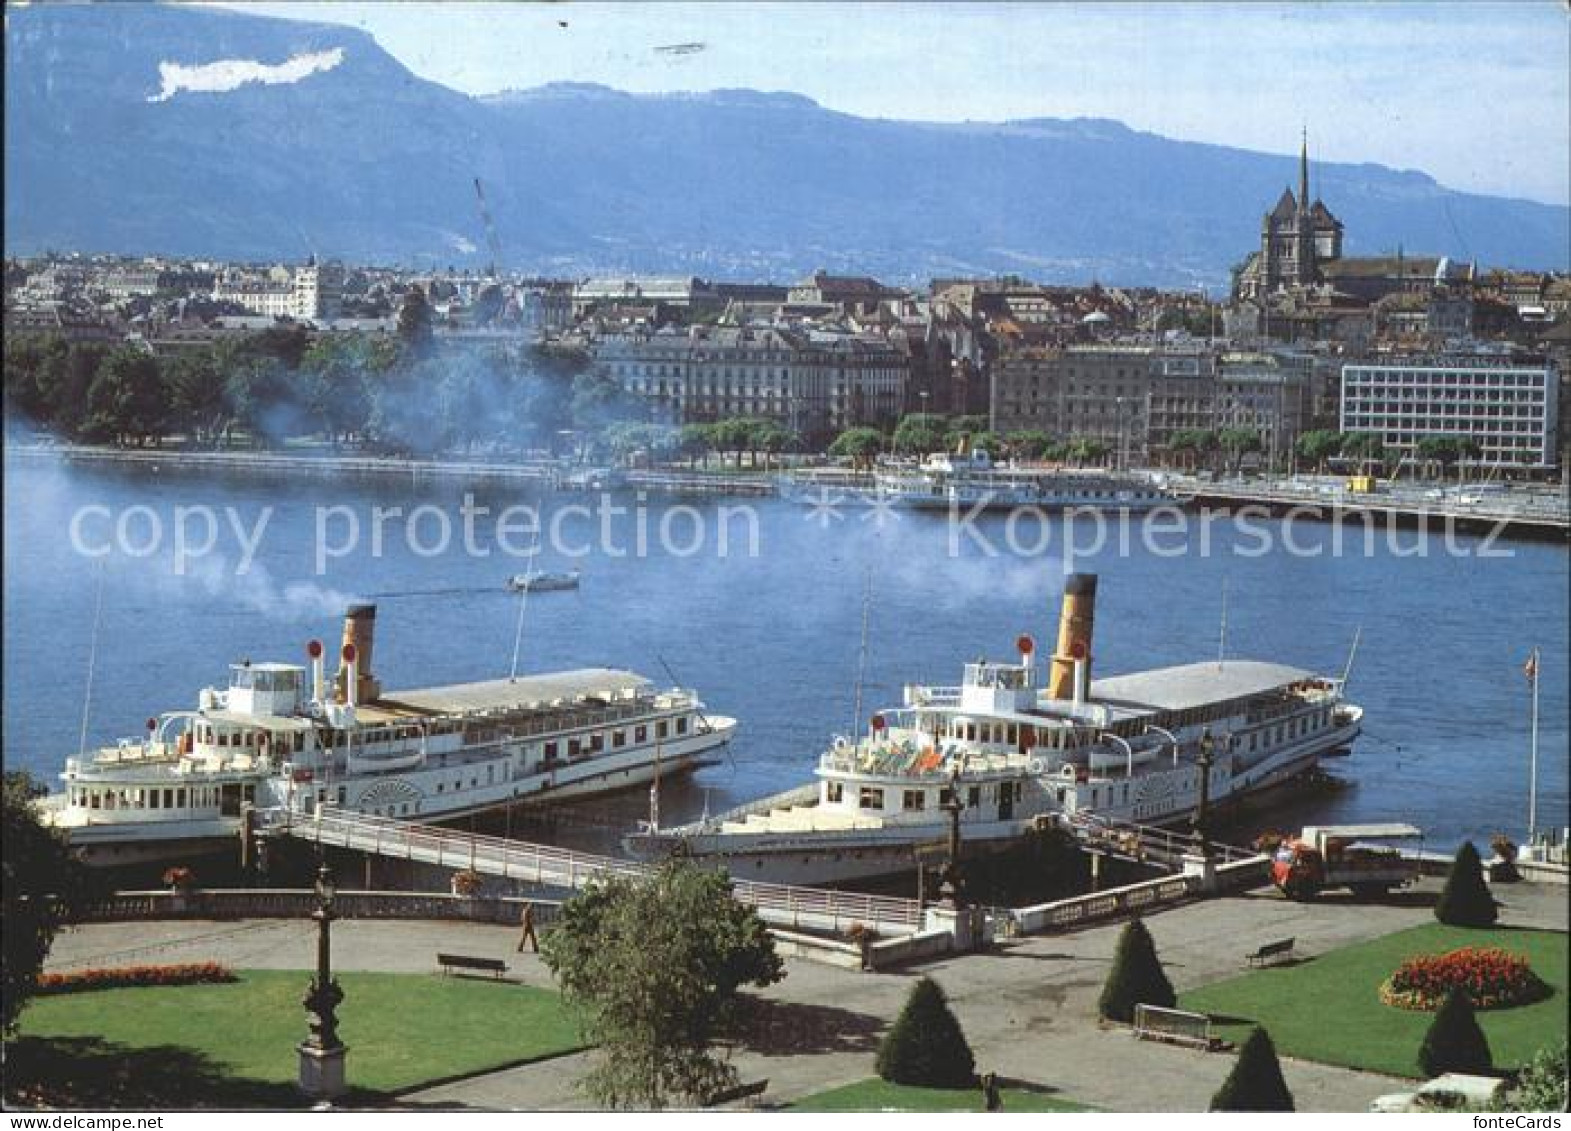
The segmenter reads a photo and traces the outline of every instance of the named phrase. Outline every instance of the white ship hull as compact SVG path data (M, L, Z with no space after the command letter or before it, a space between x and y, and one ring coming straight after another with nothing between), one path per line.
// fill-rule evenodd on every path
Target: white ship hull
M961 513L1029 508L1050 512L1082 510L1139 512L1183 504L1183 499L1152 490L1118 489L1092 493L1000 487L970 487L939 491L895 486L883 487L854 487L800 482L781 487L782 498L812 505L861 505L923 511L957 511Z
M647 785L656 778L672 778L708 764L710 754L725 744L736 725L727 719L715 719L716 734L698 735L661 752L657 763L653 751L632 751L512 783L510 787L492 787L449 795L449 804L419 807L418 820L437 824L507 807L578 801ZM75 826L65 831L79 859L93 867L120 867L239 852L240 817L220 817L189 822L119 822ZM373 789L401 793L416 787L408 774L361 779L352 786L367 794Z
M949 821L937 812L928 820L887 824L881 827L770 832L673 830L654 839L646 835L627 838L627 845L637 856L654 857L674 851L722 865L734 878L795 885L824 885L914 873L919 856L931 865L943 861ZM1226 762L1212 767L1208 803L1213 813L1238 806L1247 798L1284 786L1318 767L1321 760L1345 750L1360 733L1362 712L1345 706L1341 724L1286 744L1236 774ZM1159 827L1188 824L1199 806L1199 779L1192 765L1165 770L1154 769L1127 779L1130 800L1122 801L1124 780L1107 786L1120 799L1097 807L1079 806L1073 817ZM1044 790L1030 792L1010 819L979 820L962 816L962 839L967 856L983 855L1007 849L1022 840L1042 822L1065 823L1072 818L1057 802L1053 778L1047 778Z

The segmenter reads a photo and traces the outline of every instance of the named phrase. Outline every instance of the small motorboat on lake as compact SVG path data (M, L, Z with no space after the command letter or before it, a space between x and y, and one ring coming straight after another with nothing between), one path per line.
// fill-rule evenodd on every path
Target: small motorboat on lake
M580 580L580 573L576 570L562 572L535 571L513 575L508 581L508 588L515 592L539 592L578 589Z

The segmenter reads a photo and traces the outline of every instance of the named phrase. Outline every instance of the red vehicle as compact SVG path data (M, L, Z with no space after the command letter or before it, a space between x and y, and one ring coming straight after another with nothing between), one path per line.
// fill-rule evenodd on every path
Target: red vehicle
M1363 897L1380 895L1413 882L1420 873L1419 860L1402 856L1397 846L1381 842L1422 840L1423 832L1415 826L1404 824L1308 826L1298 838L1284 840L1274 852L1271 868L1272 880L1289 898L1307 900L1328 888L1344 887Z

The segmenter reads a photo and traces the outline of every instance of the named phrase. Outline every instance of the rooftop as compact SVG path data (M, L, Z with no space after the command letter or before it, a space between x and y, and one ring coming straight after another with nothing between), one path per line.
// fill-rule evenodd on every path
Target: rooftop
M372 713L380 711L394 717L405 712L419 715L448 715L543 709L561 701L571 702L594 698L611 698L648 687L650 680L631 672L613 669L591 668L509 679L502 679L422 689L389 692L360 710L361 721L373 721Z
M1262 693L1304 681L1321 678L1314 672L1285 665L1254 661L1234 660L1221 663L1202 662L1093 680L1090 698L1105 705L1173 711L1184 710Z

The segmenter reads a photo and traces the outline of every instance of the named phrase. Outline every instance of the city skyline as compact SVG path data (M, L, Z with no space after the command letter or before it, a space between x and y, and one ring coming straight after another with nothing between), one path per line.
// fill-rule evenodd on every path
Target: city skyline
M1284 5L1012 4L939 5L753 4L422 4L272 2L219 5L244 12L359 27L419 76L473 95L567 81L600 83L639 94L740 87L798 92L834 110L860 116L942 121L1101 116L1167 136L1280 153L1291 152L1307 128L1313 159L1419 169L1451 188L1566 204L1571 188L1571 80L1564 62L1569 23L1565 6L1547 1L1521 4Z

